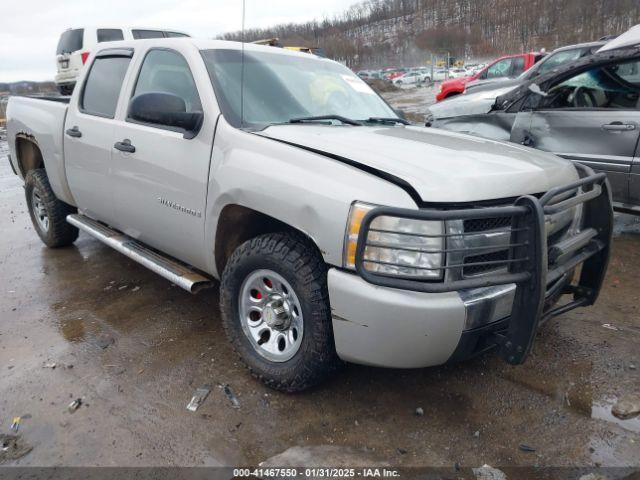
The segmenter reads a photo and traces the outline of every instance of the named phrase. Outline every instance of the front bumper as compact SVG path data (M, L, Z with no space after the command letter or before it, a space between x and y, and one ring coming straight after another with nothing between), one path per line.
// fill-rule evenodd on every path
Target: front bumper
M571 184L553 189L541 197L522 196L509 206L450 210L412 210L381 207L371 210L362 221L356 255L356 269L359 276L332 269L329 274L329 287L336 347L339 355L345 360L372 365L405 368L429 366L464 357L483 349L499 346L502 357L510 364L522 364L530 353L539 323L575 308L593 304L599 294L609 260L613 216L610 189L604 174L596 174L587 167L578 164L582 179ZM504 270L470 278L455 278L446 274L445 281L431 282L375 274L365 268L365 249L372 220L384 215L416 219L458 221L491 218L509 219L509 239L508 258L503 259ZM580 230L560 239L547 240L547 220L579 206L583 209L583 224ZM556 308L554 304L562 294L571 294L574 299ZM455 271L462 266L449 263L440 268L445 272ZM472 310L484 318L474 324L468 321ZM447 242L466 234L447 232ZM573 272L581 266L579 280L573 283ZM452 250L443 249L448 258ZM468 292L481 292L470 296Z

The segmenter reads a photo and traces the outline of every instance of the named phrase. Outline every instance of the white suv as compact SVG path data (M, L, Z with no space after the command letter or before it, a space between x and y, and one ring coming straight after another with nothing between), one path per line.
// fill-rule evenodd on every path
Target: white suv
M56 51L57 73L55 80L56 86L62 95L71 95L79 73L87 59L90 52L98 43L123 40L158 38L189 37L187 33L171 30L153 28L119 27L86 27L75 29L68 29L61 36Z

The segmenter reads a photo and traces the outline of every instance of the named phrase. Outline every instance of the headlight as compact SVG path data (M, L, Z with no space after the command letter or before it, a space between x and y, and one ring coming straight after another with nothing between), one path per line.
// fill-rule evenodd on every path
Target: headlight
M370 226L364 256L364 268L373 273L425 279L441 279L444 256L442 252L444 244L443 237L444 226L442 222L407 219L388 216L381 216L374 219ZM352 205L346 232L343 267L355 269L355 257L358 236L363 217L376 206L357 202Z

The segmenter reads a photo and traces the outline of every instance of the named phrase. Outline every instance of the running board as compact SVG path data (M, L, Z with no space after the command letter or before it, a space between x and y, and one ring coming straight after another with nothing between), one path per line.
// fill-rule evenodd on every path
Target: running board
M92 236L121 253L191 293L196 293L200 290L214 286L211 279L192 270L188 267L174 259L162 255L152 250L128 236L83 215L77 214L71 214L66 217L67 222Z

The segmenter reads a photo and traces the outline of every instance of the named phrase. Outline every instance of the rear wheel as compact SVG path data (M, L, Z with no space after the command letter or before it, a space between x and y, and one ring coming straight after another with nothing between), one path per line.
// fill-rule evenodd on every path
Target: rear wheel
M220 301L224 328L232 345L254 376L272 388L288 392L300 391L321 382L340 365L334 346L326 278L327 270L322 258L313 244L300 235L280 233L259 236L242 244L231 257L222 275Z
M34 228L45 245L52 248L67 246L71 244L78 238L79 230L66 222L66 216L76 212L75 208L57 199L50 185L44 169L36 169L28 172L25 181L25 191L28 208Z

